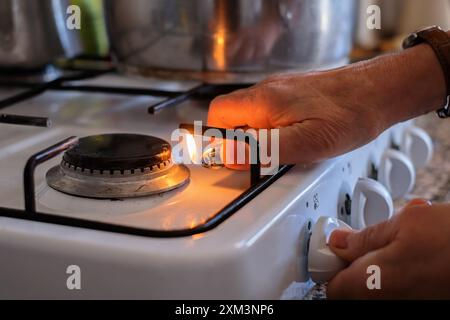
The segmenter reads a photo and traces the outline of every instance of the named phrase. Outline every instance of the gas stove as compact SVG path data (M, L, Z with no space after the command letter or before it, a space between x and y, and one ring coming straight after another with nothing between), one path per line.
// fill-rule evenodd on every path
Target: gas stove
M170 155L172 131L182 123L206 120L209 102L214 96L242 87L238 85L207 85L199 83L133 78L111 72L75 73L30 87L7 82L0 86L0 189L0 298L56 298L251 299L277 299L297 285L311 286L313 281L324 282L334 273L333 261L314 256L320 248L316 229L325 223L318 218L339 219L355 228L361 228L393 216L392 198L406 197L414 183L415 171L428 162L432 153L432 144L426 133L411 122L403 123L391 128L370 144L345 155L311 166L282 166L272 175L250 180L250 173L223 168L213 169L199 165L174 163ZM74 269L78 280L72 283Z

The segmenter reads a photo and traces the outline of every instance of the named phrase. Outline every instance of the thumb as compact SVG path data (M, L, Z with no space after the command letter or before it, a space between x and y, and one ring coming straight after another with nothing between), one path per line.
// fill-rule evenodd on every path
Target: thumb
M332 232L329 241L329 248L337 255L348 262L352 262L358 258L370 252L381 248L389 244L394 238L396 234L395 218L372 226L360 231L338 229Z
M361 231L338 229L332 232L329 241L330 249L337 255L343 259L351 262L364 255L370 252L381 248L389 244L394 238L398 229L397 224L397 215L390 219L379 224L368 227ZM413 199L403 208L406 209L415 206L431 205L430 201L423 199Z

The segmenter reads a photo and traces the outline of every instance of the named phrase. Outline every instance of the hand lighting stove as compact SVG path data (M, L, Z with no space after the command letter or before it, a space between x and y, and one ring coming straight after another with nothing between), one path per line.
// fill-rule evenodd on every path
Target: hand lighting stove
M307 269L308 238L315 221L323 215L349 220L348 202L359 178L371 175L381 166L382 154L394 143L400 146L402 133L412 125L407 123L396 126L368 145L350 153L314 166L283 166L272 176L259 176L257 167L250 172L232 171L226 168L214 170L198 165L184 165L171 162L171 133L183 123L192 123L196 120L206 121L209 102L214 96L242 87L238 85L206 85L198 83L129 78L110 72L96 74L77 72L47 82L31 86L1 82L0 93L0 191L0 298L156 298L183 299L206 298L256 299L279 298L287 294L285 290L299 284L311 286ZM69 279L74 266L80 273L80 288L70 286Z

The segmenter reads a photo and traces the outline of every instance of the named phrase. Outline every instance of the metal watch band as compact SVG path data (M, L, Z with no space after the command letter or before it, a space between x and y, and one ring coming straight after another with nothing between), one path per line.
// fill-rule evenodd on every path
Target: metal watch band
M403 46L405 49L421 43L425 43L429 44L435 53L442 67L446 83L446 100L444 106L436 111L438 116L441 118L446 118L450 117L450 36L440 28L436 26L433 27L425 28L411 35L404 41Z

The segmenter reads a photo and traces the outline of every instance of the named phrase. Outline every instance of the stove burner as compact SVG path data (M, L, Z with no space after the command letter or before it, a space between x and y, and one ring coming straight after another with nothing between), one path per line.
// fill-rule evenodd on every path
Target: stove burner
M132 134L106 134L81 138L77 144L65 152L61 164L50 169L46 176L48 185L59 191L77 196L93 198L119 198L136 197L165 192L179 187L189 180L189 169L183 165L173 164L171 158L171 146L165 141L156 137Z

